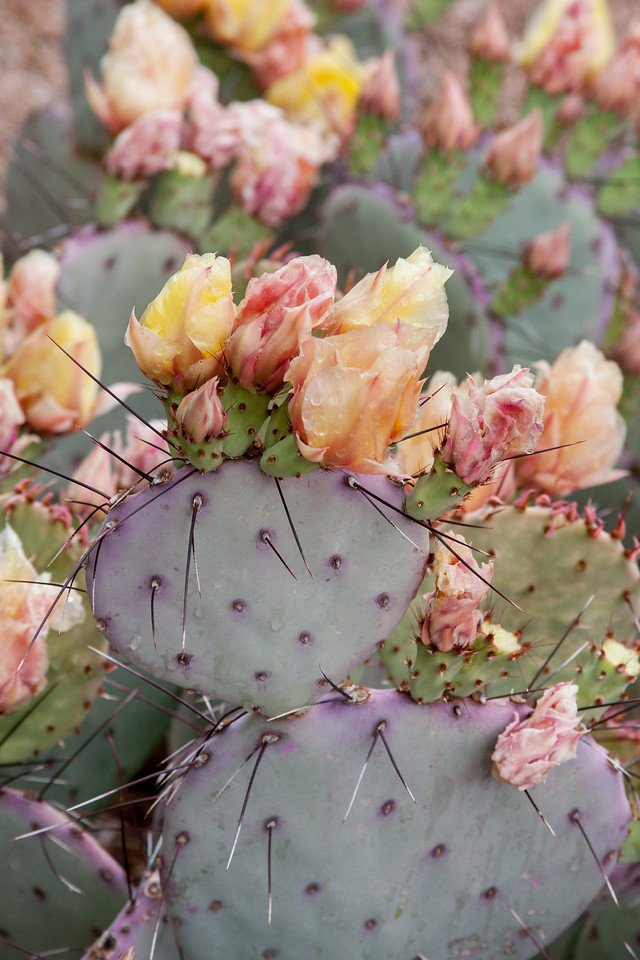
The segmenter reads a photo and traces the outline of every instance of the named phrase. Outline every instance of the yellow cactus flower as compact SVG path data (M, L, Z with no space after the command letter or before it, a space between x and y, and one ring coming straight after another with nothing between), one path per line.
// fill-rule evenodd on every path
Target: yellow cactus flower
M619 668L628 678L637 678L640 674L640 659L637 653L612 638L608 638L603 642L602 651L607 662L614 667Z
M267 44L278 31L287 16L290 0L220 0L207 0L207 20L210 31L214 39L221 43L230 45L243 52L251 53L259 50Z

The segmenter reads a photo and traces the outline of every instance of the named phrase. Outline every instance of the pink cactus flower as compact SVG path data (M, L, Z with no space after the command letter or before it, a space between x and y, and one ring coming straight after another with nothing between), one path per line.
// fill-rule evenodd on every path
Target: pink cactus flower
M544 125L541 111L536 109L526 117L495 136L490 145L485 158L485 169L489 176L498 183L515 188L531 180L535 175L542 150L544 134Z
M25 422L25 417L15 392L13 381L7 378L0 378L0 477L7 475L16 467L16 462L10 458L1 456L2 452L18 454L23 445L18 438L20 428ZM24 445L28 445L29 441L39 439L31 436Z
M578 686L566 680L549 688L538 701L532 713L522 721L516 712L513 720L499 737L492 757L493 765L492 772L496 778L524 790L545 782L551 769L575 757L579 740L587 731L577 714L577 702Z
M574 124L585 115L586 109L586 104L584 96L578 93L570 93L563 97L556 115L557 122L570 126Z
M335 268L321 257L315 255L294 259L273 273L266 273L249 281L245 298L239 308L234 328L225 348L225 356L233 374L244 388L275 394L283 385L290 362L299 354L301 342L311 336L312 331L327 330L333 323L333 306L336 292L337 276Z
M155 110L140 117L118 135L105 160L107 169L110 174L125 180L147 177L172 168L175 162L175 156L180 147L182 134L183 120L181 112L176 110Z
M316 17L302 0L291 0L287 16L279 22L275 32L264 46L252 52L237 51L239 56L250 65L260 86L266 88L282 78L303 68L313 43L311 31L315 25Z
M359 103L359 109L366 113L376 115L389 122L393 122L399 118L401 103L401 90L393 50L387 50L382 56L369 60L366 64L366 76Z
M594 92L596 101L603 109L613 111L623 117L631 114L638 115L638 100L640 96L640 22L635 22L631 26L621 42L618 49L597 79Z
M496 0L490 0L483 17L476 25L472 33L469 46L470 53L475 57L494 62L508 62L510 58L510 40L504 19Z
M5 356L11 356L23 340L40 325L52 319L56 310L56 289L61 267L55 257L43 250L33 250L16 261L9 275L6 287L6 298L4 316L0 316L0 360Z
M457 543L451 545L462 561L443 545L436 545L433 566L435 577L435 591L426 595L427 605L421 636L422 642L444 652L461 651L473 644L477 638L479 625L483 615L478 608L489 589L489 584L482 581L479 574L489 583L493 574L493 565L489 563L479 566L472 553L461 536L456 536Z
M383 323L324 338L311 337L302 343L299 356L291 363L286 379L294 386L289 411L299 449L306 459L323 465L361 472L402 476L402 468L389 457L389 446L406 434L416 415L421 383L420 378L428 356L428 348L416 349L408 326L400 323L395 325Z
M223 435L225 430L227 418L218 394L219 379L215 377L187 395L181 401L176 412L176 423L181 436L196 444L206 444Z
M623 379L618 364L607 359L591 342L584 341L576 347L566 348L551 366L543 362L538 363L539 379L536 386L546 401L543 423L544 429L536 445L540 449L562 446L561 448L521 459L516 466L520 485L531 486L562 498L574 490L609 482L624 476L626 472L612 469L622 452L626 432L624 421L616 409L622 395Z
M511 373L499 376L479 386L472 377L468 378L467 396L454 395L445 444L441 455L464 483L474 486L483 483L490 477L495 466L505 458L532 451L536 447L543 428L544 399L533 387L533 378L527 369L523 369L516 365Z
M215 170L223 169L229 164L236 152L240 143L240 125L241 117L238 111L249 108L248 104L225 106L218 101L219 81L215 74L207 68L200 66L195 71L187 102L183 146L203 159Z
M127 415L126 442L122 451L123 458L132 466L152 476L161 468L167 468L171 466L171 452L167 441L157 434L166 429L166 423L160 420L151 420L148 426L131 415ZM140 475L134 470L121 463L118 468L118 488L127 489L140 480Z
M67 497L71 502L71 508L76 515L85 518L97 505L104 505L105 501L111 499L116 493L118 489L118 462L108 451L99 446L95 446L74 471L72 483L67 486ZM116 445L114 437L108 433L104 433L99 438L101 442L111 449ZM104 493L104 497L81 485L85 483Z
M470 101L466 92L455 74L448 70L443 73L440 91L427 110L423 126L424 135L428 146L443 151L467 151L477 139L479 131L473 120L473 114Z
M551 280L562 276L566 273L571 257L571 224L565 221L556 230L539 235L530 242L524 251L523 260L526 267L534 274L539 277Z

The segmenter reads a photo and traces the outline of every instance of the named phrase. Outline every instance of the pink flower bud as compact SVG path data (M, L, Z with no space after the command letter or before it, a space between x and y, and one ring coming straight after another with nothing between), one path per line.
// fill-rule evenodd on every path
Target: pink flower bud
M185 125L183 146L205 160L215 170L223 169L230 163L238 148L241 139L239 105L224 106L218 101L219 82L214 72L200 65L194 73L187 104L187 121ZM249 105L241 104L242 108L247 109Z
M457 77L450 71L444 71L439 94L431 103L426 113L423 130L427 145L442 151L467 150L471 147L477 138L479 131L474 122L472 108L467 94Z
M566 272L571 256L570 223L566 222L554 231L542 234L529 243L524 252L523 261L526 267L534 274L542 278L551 279L561 277Z
M561 448L521 459L517 464L517 473L521 485L535 487L562 498L574 490L609 482L624 476L624 471L612 469L622 451L626 432L624 422L616 408L622 396L623 378L617 363L607 360L591 342L584 341L576 347L566 348L551 366L544 362L538 363L539 377L537 388L546 400L543 432L536 445L540 449L562 446Z
M462 560L458 559L448 548L441 544L436 545L433 566L436 590L426 596L427 604L421 635L422 642L444 652L453 650L461 651L473 644L477 637L479 624L482 618L478 606L489 590L489 585L481 580L478 574L490 582L494 566L490 563L479 566L472 553L461 536L456 536L457 543L451 545Z
M545 782L551 769L576 756L578 740L588 731L578 718L576 699L579 687L570 682L562 682L551 687L544 693L529 716L522 721L516 712L513 720L499 737L492 756L494 777L524 790Z
M294 387L289 411L299 448L305 459L324 465L367 473L402 475L400 465L389 457L388 446L403 437L416 415L421 383L420 378L428 356L427 348L415 349L413 336L404 324L381 323L328 338L311 337L302 343L299 356L291 363L287 377Z
M198 444L206 444L223 435L226 425L227 418L218 395L218 378L214 377L197 389L186 395L180 403L176 412L176 423L181 435L191 442Z
M401 90L393 50L388 50L381 56L371 60L366 63L367 72L359 104L360 109L364 112L376 115L387 121L392 122L399 118L401 103Z
M495 136L490 145L485 158L486 173L496 182L510 187L519 187L534 177L542 150L544 134L544 125L541 111L537 108L525 118Z
M597 79L595 86L595 99L603 109L613 111L622 116L637 112L640 93L640 22L632 24L616 52Z
M508 62L510 58L510 41L505 22L496 0L490 0L484 15L475 27L471 36L469 47L470 53L475 57L494 62Z
M0 360L3 354L11 356L23 340L40 325L52 319L56 309L56 288L60 273L60 266L55 257L43 250L32 250L14 264L9 276L6 288L6 300L4 317L0 319L0 333L3 333L4 343L0 342Z
M290 362L299 355L301 342L311 336L312 331L326 329L332 322L337 279L336 268L318 255L293 259L273 273L266 273L249 281L245 298L240 305L235 325L225 349L225 356L233 374L244 388L275 394L283 385Z
M147 177L172 168L175 161L175 155L180 148L183 122L181 112L176 110L156 110L143 115L122 131L117 137L105 160L107 169L110 174L125 180Z
M533 379L528 370L516 365L511 373L496 377L480 386L472 378L468 378L468 393L466 397L455 394L445 443L441 455L464 483L471 485L481 484L488 479L497 463L508 457L534 450L542 430L542 420L544 412L544 398L532 387Z

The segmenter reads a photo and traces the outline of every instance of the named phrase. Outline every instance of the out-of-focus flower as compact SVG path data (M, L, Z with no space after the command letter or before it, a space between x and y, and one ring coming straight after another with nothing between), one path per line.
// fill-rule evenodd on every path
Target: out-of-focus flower
M542 149L544 133L544 125L541 111L536 109L526 117L494 137L485 156L485 168L490 177L498 183L511 187L518 187L532 179L535 174Z
M287 17L292 0L271 0L267 3L262 0L206 0L207 20L210 32L214 39L222 44L232 46L236 51L253 52L261 49L271 40Z
M421 635L422 643L433 645L440 651L463 650L475 642L482 614L477 608L489 589L489 584L484 582L478 574L490 583L494 566L490 563L479 566L472 553L462 537L456 537L455 551L464 563L442 544L436 545L433 566L435 577L435 590L426 596L427 604Z
M445 284L454 271L434 262L430 252L425 247L418 247L407 259L399 258L391 269L384 265L377 273L368 274L358 283L335 305L335 317L337 328L344 332L372 326L381 322L394 325L399 323L410 328L416 344L424 345L431 349L443 335L446 329L449 313Z
M282 109L289 118L303 123L311 121L319 122L326 132L337 134L342 140L351 133L356 117L357 104L366 78L366 66L358 60L353 44L345 36L335 36L310 52L301 70L287 75L270 86L265 93L267 100Z
M205 160L215 170L225 168L234 156L240 142L240 110L249 110L250 104L233 104L227 107L219 102L219 81L215 74L207 68L201 66L195 71L186 108L187 121L185 125L183 145Z
M218 378L214 377L197 389L186 395L181 401L177 409L175 419L180 435L195 444L206 444L223 435L226 426L227 418L218 394Z
M534 274L542 278L553 279L560 277L565 274L571 258L571 226L569 222L564 222L556 230L539 235L530 242L525 249L523 256L523 261L526 267Z
M0 378L0 451L12 453L18 437L19 428L24 424L25 418L17 398L12 380L5 378ZM0 476L9 471L14 465L13 461L0 455Z
M299 353L301 342L315 330L326 330L331 323L337 282L336 268L320 257L316 255L294 259L273 273L266 273L249 281L245 298L239 307L234 329L225 348L225 357L235 378L247 389L276 393L283 385L289 364Z
M401 100L401 90L393 50L387 50L382 56L366 61L366 75L360 99L360 109L364 112L376 115L389 122L397 120L400 114Z
M118 489L118 462L109 452L97 444L82 461L74 471L72 481L67 487L67 495L74 513L82 517L87 516L96 507L104 504L105 499L109 500L115 495ZM113 449L117 439L107 432L100 436L100 442ZM95 487L100 493L88 489L84 484Z
M259 84L265 88L291 73L301 70L313 45L311 34L317 18L302 0L290 0L287 12L266 44L253 52L237 51L244 61L250 65Z
M510 41L505 22L496 0L490 0L483 17L475 26L470 39L469 49L472 56L495 62L508 62L510 58Z
M144 424L131 415L127 415L126 442L122 451L122 456L131 466L120 464L118 468L118 488L128 488L140 480L140 475L133 468L140 470L149 475L154 475L161 466L170 467L167 461L171 455L168 444L159 434L166 428L166 423L160 420L151 420L149 424Z
M293 386L293 396L290 402L289 411L299 449L305 458L328 467L338 467L366 473L401 475L402 471L398 463L389 458L388 447L406 433L416 414L421 384L420 377L428 356L427 348L416 350L411 336L407 339L407 326L402 324L391 325L384 322L323 339L312 337L302 342L299 356L291 363L287 377Z
M616 408L622 394L623 378L616 362L606 360L602 353L590 342L583 341L578 346L565 349L551 366L544 362L538 363L539 377L537 389L545 397L544 430L537 444L539 449L568 445L556 450L523 458L517 463L517 473L521 485L529 485L562 497L574 490L609 482L623 476L625 472L612 469L622 451L626 432L624 422Z
M480 386L470 376L467 386L467 395L454 394L446 441L442 451L442 457L464 483L474 486L486 482L494 467L503 459L533 450L541 434L544 410L544 399L533 387L533 378L528 371L516 365L511 373L496 377Z
M638 100L640 96L640 22L634 22L621 41L617 50L598 77L594 91L595 99L603 109L613 111L622 116L638 113Z
M424 119L423 130L427 146L444 151L465 150L470 148L477 138L479 131L474 122L472 108L466 92L455 74L448 70L443 73L439 94L431 103Z
M170 16L179 19L188 19L193 17L200 13L206 8L208 0L153 0Z
M453 392L457 385L456 377L451 373L437 370L429 379L425 395L421 398L418 415L410 427L409 434L418 434L410 439L403 440L398 444L396 455L405 476L417 476L430 471L433 465L436 451L442 446L445 432L451 412Z
M610 352L610 356L619 363L623 370L635 376L640 377L640 313L633 310L627 310L624 317L624 326L613 348Z
M172 168L175 163L175 157L181 143L183 120L181 112L176 110L156 110L143 115L119 134L106 157L106 166L109 173L124 180L132 180L142 177L147 177Z
M592 83L613 55L614 35L606 0L545 0L531 18L518 52L518 59L527 71L531 80L551 94L578 91L586 84Z
M43 250L33 250L16 261L9 275L6 285L6 297L4 315L0 320L0 361L4 355L11 356L25 337L41 324L53 318L56 307L56 288L60 273L60 266L55 257Z
M125 6L118 16L107 52L101 62L101 85L89 74L85 75L86 92L90 105L103 124L115 134L148 112L165 109L182 109L187 99L192 77L198 61L194 47L186 31L150 0L136 0L132 4Z
M522 721L516 712L513 720L499 737L492 756L494 777L524 790L546 781L548 774L552 768L576 756L578 741L587 731L577 714L577 686L569 681L554 685L546 690L529 716Z
M28 424L36 431L44 433L64 433L84 426L94 417L98 387L90 377L67 357L57 345L61 346L94 376L99 377L101 370L101 357L96 333L91 324L74 312L65 311L47 323L36 328L22 343L2 371L2 375L11 379Z
M556 114L556 119L560 123L570 126L574 124L585 115L586 109L586 102L584 96L578 93L568 93L562 100Z
M139 322L132 313L125 341L130 346L143 373L158 383L184 393L208 379L220 370L219 355L236 316L232 295L231 266L227 259L211 253L200 256L189 254L180 270L169 279L158 296L148 305Z

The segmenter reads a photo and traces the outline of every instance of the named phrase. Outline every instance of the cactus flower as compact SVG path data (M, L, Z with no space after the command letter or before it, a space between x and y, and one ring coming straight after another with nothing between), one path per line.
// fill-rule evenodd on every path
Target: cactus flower
M489 585L479 578L478 573L487 581L491 580L494 566L490 563L479 566L472 553L462 537L456 536L457 543L450 545L460 557L456 556L440 542L435 548L433 566L435 578L435 590L426 596L427 604L421 635L422 642L444 652L464 650L475 642L483 615L478 608L489 589Z
M532 713L522 721L516 712L513 720L499 737L492 756L494 777L524 790L545 782L551 769L575 757L579 740L587 731L577 715L578 686L566 680L549 688L538 701Z
M365 112L376 115L389 122L397 120L400 114L401 100L401 90L393 50L387 50L382 56L370 60L365 64L367 73L360 101L360 109Z
M542 150L544 133L544 125L541 111L536 109L520 121L495 136L492 141L485 156L485 167L488 174L497 183L516 188L529 181L534 177Z
M201 256L189 254L180 270L170 278L156 298L148 305L139 322L132 311L125 342L130 346L143 373L156 382L184 394L220 370L219 356L233 324L235 313L232 295L231 267L229 260L210 253Z
M640 92L640 22L635 21L631 26L619 45L618 49L600 74L596 82L594 93L596 101L603 109L613 111L623 117L632 113L637 115Z
M202 12L206 8L208 0L153 0L158 5L170 16L180 20L192 18Z
M117 492L119 488L118 477L118 461L103 447L96 445L80 463L73 473L72 481L67 487L66 497L72 502L71 507L74 513L81 517L85 517L91 512L92 508L89 504L96 506L104 504L105 499L111 499ZM113 449L118 447L117 438L108 433L103 433L100 437L100 442ZM93 486L105 496L86 488L83 484Z
M181 112L176 110L156 110L143 115L119 133L105 160L107 169L110 174L124 180L132 180L143 177L147 177L172 168L181 143L183 121Z
M523 261L526 267L535 275L550 280L564 275L570 262L571 254L571 223L565 222L555 230L539 235L530 242L525 249L523 256Z
M471 485L482 484L488 479L496 465L503 459L535 449L542 431L545 399L533 388L533 378L527 369L515 365L511 373L499 376L479 386L472 377L468 378L466 397L455 393L442 457L464 483Z
M160 420L151 420L148 426L135 417L127 415L126 441L122 454L127 463L152 476L161 465L166 465L171 456L167 442L160 437L157 432L166 429L166 423ZM140 480L139 474L125 465L121 463L118 468L118 488L128 488Z
M305 458L328 467L335 467L367 473L402 475L400 465L389 457L388 447L405 434L415 417L420 393L420 377L428 356L427 348L416 349L405 324L378 323L324 339L312 337L302 343L299 356L292 361L287 376L294 388L289 411L299 449Z
M418 414L409 431L410 439L403 439L397 446L397 458L406 476L417 476L428 473L432 468L437 450L441 447L446 428L451 412L453 392L457 385L456 377L450 372L436 371L429 379L425 394L421 399Z
M454 73L448 70L443 73L439 94L431 103L424 119L423 132L428 146L443 151L466 151L471 147L477 138L479 130L474 122L471 104L467 94L461 83Z
M476 25L470 38L469 49L472 56L494 62L508 62L510 58L510 41L505 22L496 0L490 0L483 17Z
M11 356L24 338L40 325L53 318L56 308L56 288L60 273L60 267L56 258L46 251L36 249L17 260L10 272L6 286L6 298L4 316L0 321L0 361L4 355Z
M25 417L16 395L13 381L7 378L0 378L0 451L12 452L17 439L19 428L25 423ZM0 454L0 475L13 466L13 462L9 463L8 458L3 458Z
M626 432L624 421L616 409L622 395L623 379L618 364L608 360L591 342L583 341L578 346L565 349L551 366L544 362L538 363L539 377L537 389L546 399L543 432L537 444L540 449L570 444L559 449L524 458L517 463L517 473L521 485L534 487L562 498L573 490L609 482L623 476L625 472L612 469L622 451Z
M125 6L118 16L107 52L101 62L101 85L89 74L85 75L86 94L90 105L103 124L113 133L117 133L148 112L165 109L182 109L187 99L192 77L197 65L197 55L187 32L150 0L136 0L132 4Z
M236 52L249 53L260 50L272 39L288 16L292 0L271 0L267 3L262 0L206 0L207 23L213 39L222 44L232 46Z
M425 247L418 247L407 259L399 258L391 269L384 265L377 273L368 274L358 283L335 305L335 317L337 328L344 332L372 326L381 322L393 325L399 322L410 328L417 344L424 345L431 349L443 335L446 329L449 313L445 284L454 271L434 262L430 252Z
M578 91L586 84L593 82L611 58L614 47L614 35L606 0L546 0L535 12L529 23L518 53L518 59L527 71L531 81L551 94Z
M294 259L273 273L266 273L249 281L245 297L239 307L234 329L225 348L225 357L235 377L244 388L275 394L283 385L290 362L299 354L301 342L315 330L326 330L333 320L333 306L336 290L337 276L335 268L321 257L314 255Z
M233 104L228 107L219 102L219 81L215 74L207 68L200 66L195 72L188 100L186 113L187 119L184 130L183 145L203 159L215 170L226 168L231 161L240 143L240 111L246 111L250 109L251 104Z
M302 0L290 0L286 16L280 22L267 43L259 49L252 52L236 51L246 63L250 65L257 80L262 88L266 88L287 75L302 70L315 42L311 34L317 18Z
M65 311L47 323L40 326L24 340L16 352L2 370L2 374L13 381L16 394L29 425L38 432L57 434L80 428L88 424L95 414L98 388L94 382L60 350L59 346L72 355L82 366L96 377L101 375L101 359L97 336L91 324L74 312Z
M219 377L214 377L200 387L183 397L177 409L175 417L177 426L181 436L196 444L206 444L223 435L225 430L227 418L218 394Z

